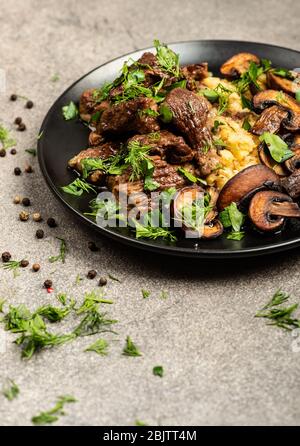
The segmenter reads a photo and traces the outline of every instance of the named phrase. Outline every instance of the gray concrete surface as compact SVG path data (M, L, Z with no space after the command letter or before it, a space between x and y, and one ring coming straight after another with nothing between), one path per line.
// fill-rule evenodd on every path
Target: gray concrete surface
M264 259L235 264L228 261L221 265L177 261L130 250L99 237L80 225L65 211L48 190L35 159L24 151L33 146L43 117L55 98L71 83L94 67L120 54L149 45L154 37L167 41L203 38L225 38L261 41L299 49L300 3L291 0L279 1L197 0L184 2L176 0L155 1L119 0L104 1L46 0L0 0L1 39L0 44L0 68L6 71L7 91L1 96L0 121L11 128L18 141L18 155L1 158L0 190L1 224L0 251L10 251L15 259L25 258L41 263L41 271L33 274L28 267L14 279L11 272L0 269L0 295L12 304L25 303L32 309L44 303L55 301L55 293L64 291L78 299L87 291L95 288L96 282L85 278L79 285L75 285L76 274L84 276L91 267L97 269L101 275L112 274L120 278L122 283L109 281L106 294L116 302L107 311L120 321L117 326L118 336L105 335L110 342L110 354L104 358L83 351L92 339L83 338L71 344L43 352L27 363L21 360L18 347L12 343L14 336L5 334L1 327L0 385L7 376L14 379L21 389L19 398L10 403L0 394L0 425L28 425L32 416L51 407L58 395L72 393L79 401L67 408L67 414L57 424L80 425L132 425L138 419L152 425L265 425L299 425L300 353L295 353L295 339L289 334L265 325L264 321L253 318L255 313L279 286L292 293L295 301L299 301L300 256L297 251ZM17 217L21 207L13 204L12 199L17 194L30 197L33 204L31 210L41 211L44 217L55 216L60 226L52 231L44 223L20 222ZM57 253L59 246L55 236L65 237L69 248L65 265L48 263L48 257ZM126 335L131 336L143 353L142 358L128 358L120 355ZM25 110L22 100L12 103L7 98L13 92L30 97L36 105L32 110ZM27 160L33 163L35 172L17 177L11 173L17 164L23 169ZM17 115L21 115L29 128L25 133L16 132L11 124ZM162 379L152 375L152 367L159 364L164 366L166 376ZM53 280L55 292L48 296L42 285L47 277ZM88 240L95 240L100 247L99 253L91 253L87 247ZM46 231L46 239L36 240L34 234L39 226ZM153 294L148 300L142 300L141 288L149 289ZM62 327L65 332L75 325L72 316ZM165 300L158 298L161 290L166 290L170 296ZM56 83L49 80L56 72L60 77Z

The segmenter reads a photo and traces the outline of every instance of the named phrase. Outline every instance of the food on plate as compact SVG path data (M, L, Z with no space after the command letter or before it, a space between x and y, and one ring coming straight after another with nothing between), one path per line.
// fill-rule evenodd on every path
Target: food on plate
M64 192L77 196L84 194L94 195L87 216L94 219L99 216L135 231L136 237L152 239L162 238L170 242L188 234L193 238L210 239L222 236L235 241L241 240L249 230L267 234L280 232L289 218L300 218L300 209L297 202L300 196L300 75L296 71L273 66L272 62L249 53L235 54L220 66L221 77L211 73L207 61L181 66L178 55L165 45L155 40L155 54L147 51L136 61L125 62L120 74L113 81L82 92L78 109L73 102L63 107L63 116L68 120L79 117L90 129L87 145L70 159L67 166L78 175L71 184L62 187ZM99 192L111 192L111 198L101 199Z

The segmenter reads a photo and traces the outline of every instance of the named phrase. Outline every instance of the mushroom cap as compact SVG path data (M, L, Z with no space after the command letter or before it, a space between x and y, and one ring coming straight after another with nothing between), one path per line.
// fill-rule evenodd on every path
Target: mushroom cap
M258 229L264 232L273 232L280 229L283 225L286 217L300 217L300 209L297 204L292 201L291 197L283 193L275 191L260 191L253 196L250 203L248 214L252 222L256 227Z
M275 90L265 90L256 94L253 98L253 107L258 113L274 105L280 106L288 112L288 116L282 120L282 124L287 130L294 131L300 131L300 103L298 102L292 97L285 93L281 91L279 92Z
M189 226L186 221L182 215L182 211L184 207L192 206L192 203L199 199L203 199L204 194L204 190L200 186L192 185L193 186L188 186L181 189L177 192L173 200L172 205L172 212L174 221L181 222L183 231L191 231L196 233L198 232L200 237L202 232L202 227L197 231L194 227Z
M231 77L238 77L242 74L248 70L251 62L258 64L260 63L260 59L255 55L250 53L242 52L244 53L239 53L235 55L230 58L221 66L220 71L224 76Z
M209 224L205 224L203 230L202 238L207 239L211 239L219 237L223 232L223 227L222 223L218 220L217 219L215 220Z
M294 152L294 156L285 161L284 164L287 170L292 173L297 170L300 169L300 144L297 148L295 145Z
M287 79L277 75L271 70L267 72L267 84L270 89L279 90L291 95L295 95L296 91L299 90L300 86L297 87L295 80ZM299 77L299 73L293 72L291 72L295 74L295 79Z
M279 185L279 176L271 169L261 164L253 165L246 168L233 177L225 184L220 193L217 204L218 210L221 211L225 209L230 203L235 202L238 206L244 198L251 196L250 195L259 189Z
M267 148L265 143L261 143L258 148L258 153L260 161L266 166L274 170L278 176L283 177L287 176L288 175L288 171L285 165L276 162L271 156L268 149Z
M282 106L274 105L264 110L260 116L251 129L251 133L257 135L261 135L265 132L273 133L277 133L280 129L281 124L284 119L288 117L288 111L281 107Z

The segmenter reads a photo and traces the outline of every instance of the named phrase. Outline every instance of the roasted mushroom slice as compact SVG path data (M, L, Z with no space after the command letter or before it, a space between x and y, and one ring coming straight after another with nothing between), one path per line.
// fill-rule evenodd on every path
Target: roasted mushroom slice
M217 204L218 210L221 211L225 209L230 203L234 202L238 205L244 200L252 195L256 191L262 188L278 187L279 183L279 176L271 169L261 164L257 164L246 168L233 177L225 184L220 193Z
M296 72L291 71L291 77L295 76L294 77L294 79L290 79L284 78L275 74L271 69L267 74L267 84L270 89L279 90L291 95L295 95L296 91L300 90L300 74Z
M219 194L216 188L212 186L205 190L209 197L209 204L210 210L207 214L205 218L205 224L210 223L217 217L218 213L216 208L216 204L218 199Z
M186 234L191 238L199 238L202 236L204 224L204 205L203 201L204 195L204 190L199 186L187 186L178 191L174 198L172 205L173 216L176 227L181 227Z
M275 161L271 156L268 149L265 144L266 143L261 143L258 148L258 154L261 162L266 166L272 169L276 172L276 174L282 177L286 176L288 175L288 171L285 165L286 164L280 164Z
M251 62L258 64L260 63L260 59L255 55L246 52L244 53L239 53L235 55L229 59L221 66L220 71L224 76L229 77L238 77L248 70Z
M300 103L293 98L287 94L281 91L279 92L275 90L266 90L260 92L253 97L253 106L256 111L260 112L269 107L273 105L280 106L288 112L288 116L282 120L282 124L287 130L294 131L300 131Z
M295 170L291 175L282 179L281 180L281 185L290 196L294 199L299 199L300 197L300 170Z
M251 129L251 132L256 135L261 135L265 132L273 133L277 133L280 129L282 121L288 117L288 111L277 105L274 105L269 108L265 109L260 116Z
M223 227L222 223L218 220L214 220L214 221L208 224L205 224L203 230L202 238L207 239L211 239L219 237L223 232Z
M276 231L280 229L283 225L286 217L293 217L300 218L300 209L297 203L294 203L291 197L280 192L272 191L261 191L254 195L250 203L248 214L253 224L260 230L264 232Z
M300 169L300 147L299 145L299 149L295 150L294 151L295 155L284 162L285 167L288 171L292 173L298 169Z

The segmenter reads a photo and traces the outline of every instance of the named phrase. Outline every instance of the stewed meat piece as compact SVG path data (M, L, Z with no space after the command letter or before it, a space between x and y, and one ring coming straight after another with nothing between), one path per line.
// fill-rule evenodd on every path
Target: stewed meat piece
M206 176L215 168L219 162L219 157L216 150L213 145L211 134L206 125L208 114L211 106L207 99L202 96L198 96L194 92L181 88L174 88L167 96L163 104L164 106L168 107L172 115L171 123L175 125L180 132L186 137L195 153L195 158L199 165L201 174Z
M104 136L110 135L114 136L122 133L127 134L133 131L140 134L154 132L158 131L160 128L157 118L148 113L151 110L157 113L157 104L153 99L145 97L139 97L135 99L113 105L102 113L100 120L97 126L97 133Z
M187 162L192 160L194 156L194 152L186 143L183 137L174 135L174 134L166 130L161 130L163 131L142 135L136 135L128 141L137 141L142 146L147 146L151 147L151 151L149 153L152 155L160 155L164 159L171 163L175 164L179 164Z
M181 73L182 75L187 81L186 87L190 90L195 91L199 88L199 83L208 76L208 64L206 63L201 63L199 64L195 64L187 65L181 68Z
M109 105L108 101L97 102L96 97L96 89L88 89L82 93L79 103L79 113L82 120L89 122L94 114L97 112L103 113L102 112L109 107Z

